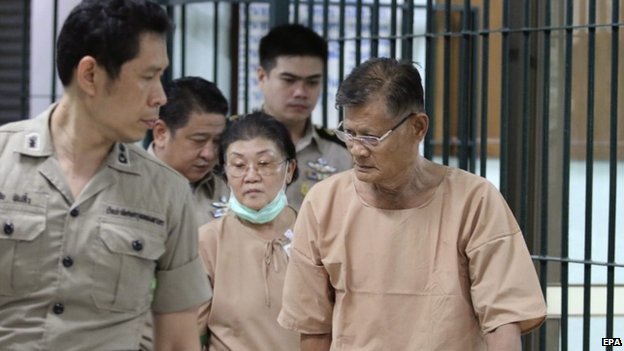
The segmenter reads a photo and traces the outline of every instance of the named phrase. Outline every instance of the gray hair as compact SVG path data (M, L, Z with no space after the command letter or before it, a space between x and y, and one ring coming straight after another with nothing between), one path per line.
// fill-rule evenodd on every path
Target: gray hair
M361 106L366 104L374 98L382 97L385 102L387 112L394 117L410 112L424 112L424 95L421 76L412 63L389 58L372 58L353 69L341 84L336 95L336 108Z

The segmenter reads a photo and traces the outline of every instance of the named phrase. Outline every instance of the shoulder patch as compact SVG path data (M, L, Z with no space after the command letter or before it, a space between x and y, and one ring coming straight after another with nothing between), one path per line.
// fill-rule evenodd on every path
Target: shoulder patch
M340 145L346 148L346 146L336 135L334 131L334 130L325 127L315 126L314 127L316 131L316 132L322 139L330 141Z

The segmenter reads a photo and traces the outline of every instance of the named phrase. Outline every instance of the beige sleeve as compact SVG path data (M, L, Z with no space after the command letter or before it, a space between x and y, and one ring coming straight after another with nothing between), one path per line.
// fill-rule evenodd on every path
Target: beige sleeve
M217 230L216 225L217 221L213 221L199 228L199 252L205 273L210 283L210 285L214 287L214 278L216 255L218 249ZM210 313L212 299L211 300L201 305L198 312L198 322L199 334L200 336L209 334L208 329L208 320Z
M306 334L321 334L330 333L332 329L332 318L334 299L334 290L330 283L328 274L321 261L318 245L318 223L309 202L305 202L295 224L293 246L286 274L283 295L282 308L278 317L278 322L283 328Z
M170 313L184 310L201 304L209 300L212 294L211 288L204 272L198 252L198 234L196 221L192 206L190 189L185 191L180 191L178 196L174 196L170 201L167 219L168 235L165 252L158 261L156 273L157 283L152 308L155 313Z
M480 323L483 333L488 333L505 324L518 323L522 333L527 333L537 327L545 320L546 306L537 275L525 242L512 214L499 192L495 189L484 197L471 241L478 242L479 246L472 246L466 253L469 260L469 271L471 282L471 293L474 311Z

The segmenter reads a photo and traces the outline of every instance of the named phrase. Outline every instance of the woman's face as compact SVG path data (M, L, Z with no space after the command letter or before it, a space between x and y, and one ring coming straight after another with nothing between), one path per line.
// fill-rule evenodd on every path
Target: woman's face
M234 195L239 202L248 207L255 210L260 210L274 199L280 190L291 181L296 164L292 161L286 161L286 156L281 152L273 141L260 137L252 139L235 141L229 145L225 153L225 169L228 181Z

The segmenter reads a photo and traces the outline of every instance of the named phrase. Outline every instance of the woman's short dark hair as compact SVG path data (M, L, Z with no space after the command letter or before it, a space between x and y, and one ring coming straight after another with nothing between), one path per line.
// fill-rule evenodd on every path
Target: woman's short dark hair
M266 139L271 141L276 145L278 150L290 161L296 161L296 149L288 130L283 124L272 117L260 111L258 111L229 120L227 125L220 138L219 149L219 159L221 167L224 168L225 162L225 155L228 148L232 143L243 140L244 141L260 138ZM297 179L298 175L298 170L296 166L291 183Z
M172 25L164 10L157 4L148 0L84 0L73 9L62 26L57 41L57 68L59 77L63 85L67 87L71 83L74 69L82 58L86 56L93 56L100 66L104 67L110 79L113 80L117 78L124 63L138 56L140 45L140 36L145 33L155 33L164 36L172 30Z

